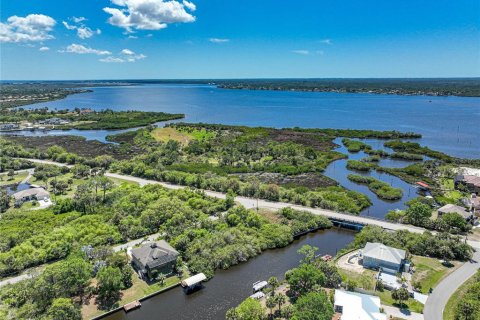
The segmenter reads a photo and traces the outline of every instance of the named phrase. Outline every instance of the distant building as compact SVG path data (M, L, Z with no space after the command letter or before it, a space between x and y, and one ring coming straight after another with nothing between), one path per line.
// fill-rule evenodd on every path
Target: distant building
M50 125L63 125L68 124L71 122L69 121L64 119L53 117L55 118L44 119L46 120L41 120L40 119L39 124Z
M370 295L353 292L349 292L337 289L335 290L334 305L335 312L340 313L340 320L387 320L387 315L380 312L381 302L379 297Z
M8 131L17 130L21 127L17 124L11 123L7 123L3 124L0 124L0 131Z
M42 188L38 187L39 188L32 188L20 191L13 194L13 196L15 200L15 205L19 205L27 201L36 200L42 200L50 197L49 192Z
M132 249L131 253L132 257L132 263L138 272L145 278L152 280L156 274L163 274L168 275L173 273L177 258L180 254L164 240L149 243L137 248Z
M480 196L475 195L477 194L472 194L470 198L466 198L464 202L465 204L473 214L473 215L478 216L480 216Z
M365 247L361 251L361 257L363 261L362 263L365 268L376 269L380 269L386 271L394 272L399 272L402 268L406 258L406 254L405 250L398 249L387 246L381 243L372 243L368 242Z
M455 187L456 189L461 188L466 188L469 192L474 193L478 195L480 194L480 177L475 175L457 175L454 180Z
M438 209L438 215L439 217L447 213L456 213L462 216L465 220L469 220L473 218L473 213L468 211L463 207L456 205L452 204L448 204Z

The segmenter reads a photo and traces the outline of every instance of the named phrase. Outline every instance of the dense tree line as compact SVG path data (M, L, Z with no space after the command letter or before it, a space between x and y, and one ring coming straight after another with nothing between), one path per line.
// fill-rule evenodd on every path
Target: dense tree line
M440 233L435 235L428 231L426 231L422 234L413 233L405 230L401 230L393 232L386 232L381 227L373 226L366 226L356 235L353 243L349 245L349 248L363 248L367 242L379 242L389 246L406 250L412 254L424 256L434 257L447 260L457 260L464 261L470 259L473 253L473 248L470 246L460 237L446 233Z

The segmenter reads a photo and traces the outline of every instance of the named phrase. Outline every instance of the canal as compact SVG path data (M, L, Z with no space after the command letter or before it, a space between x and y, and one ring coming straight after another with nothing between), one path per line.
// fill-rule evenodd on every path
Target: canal
M291 244L284 248L266 251L254 258L244 263L234 266L227 270L218 270L213 279L205 283L203 289L187 296L180 287L175 288L144 301L139 309L126 313L122 310L105 317L106 320L123 320L158 319L167 320L172 319L189 319L206 320L225 319L225 314L227 310L238 305L252 293L252 283L261 280L266 280L270 277L275 276L282 280L286 271L297 266L301 257L296 251L306 244L320 248L318 253L335 255L337 251L343 248L354 239L355 233L347 230L333 228L335 229L326 230L310 233L296 240Z
M361 172L347 169L347 160L360 160L368 155L362 151L354 153L349 152L342 143L340 138L333 140L339 147L334 150L348 155L348 159L341 159L333 162L328 166L323 174L335 180L342 186L348 189L360 192L368 196L372 203L371 206L363 210L360 214L364 216L371 216L382 220L389 211L397 209L405 209L405 203L410 200L418 196L416 188L408 183L396 177L389 174L373 170L370 172ZM401 188L403 191L403 196L400 200L390 201L381 199L364 185L354 183L347 178L349 174L354 174L370 176L387 183L396 188ZM415 161L409 161L386 158L379 161L378 165L385 167L393 167L398 168L407 166L417 162ZM392 150L383 146L384 141L376 139L366 139L361 141L372 146L373 149L380 149L392 153Z

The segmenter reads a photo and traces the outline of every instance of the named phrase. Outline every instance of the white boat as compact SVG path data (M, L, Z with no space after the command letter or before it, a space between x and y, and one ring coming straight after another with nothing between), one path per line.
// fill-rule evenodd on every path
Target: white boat
M261 290L267 286L268 286L268 282L266 281L258 281L253 284L253 292L257 292Z

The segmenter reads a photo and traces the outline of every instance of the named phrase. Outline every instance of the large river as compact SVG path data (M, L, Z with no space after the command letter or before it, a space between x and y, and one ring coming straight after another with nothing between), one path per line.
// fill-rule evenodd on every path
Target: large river
M268 91L234 90L221 89L206 85L176 85L155 84L137 86L92 88L93 92L73 95L61 100L33 105L28 107L79 108L158 111L186 114L186 119L181 121L276 127L343 128L410 131L420 133L424 136L416 141L432 148L455 156L467 158L480 158L480 148L478 144L480 117L480 98L410 96ZM308 234L286 248L266 251L257 257L225 271L217 271L214 278L205 284L205 289L187 296L179 287L143 302L141 308L126 314L122 311L109 316L108 320L165 319L224 319L226 310L237 305L251 293L251 286L253 282L275 276L282 278L286 271L298 265L300 257L296 252L303 244L317 245L322 253L334 254L353 240L353 233L336 229ZM360 214L382 218L390 209L403 208L406 201L416 196L416 189L395 177L375 172L367 173L404 190L404 196L398 201L390 202L379 199L364 186L354 184L346 178L350 172L346 167L346 160L339 160L331 164L324 173L346 187L364 193L372 200L373 205ZM75 134L105 142L105 136L120 131L80 131L72 130L67 132L58 131L40 132L22 132L28 135ZM393 160L383 160L379 165L398 167L407 165L412 162ZM349 154L337 138L338 151L348 154L349 159L361 159L365 153ZM382 141L371 140L365 141L377 149L383 148Z
M453 97L411 96L341 93L237 90L219 89L214 86L202 85L181 85L150 84L145 85L106 87L92 88L93 92L71 95L64 99L33 105L40 107L45 106L59 109L80 107L99 109L160 111L186 114L185 121L255 126L323 128L342 128L411 131L421 133L423 137L419 142L432 148L455 156L467 158L480 158L480 148L478 144L480 116L480 98ZM71 132L92 139L103 140L108 131L97 132Z

